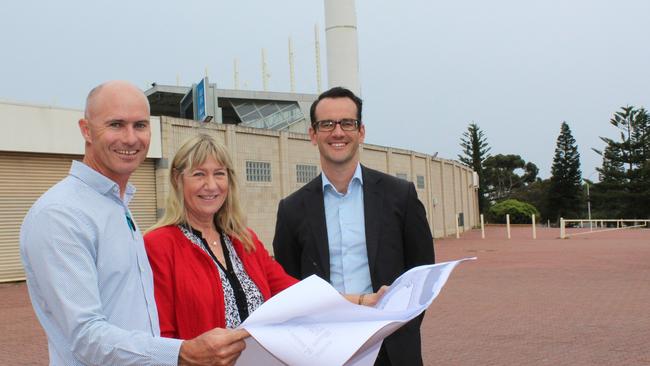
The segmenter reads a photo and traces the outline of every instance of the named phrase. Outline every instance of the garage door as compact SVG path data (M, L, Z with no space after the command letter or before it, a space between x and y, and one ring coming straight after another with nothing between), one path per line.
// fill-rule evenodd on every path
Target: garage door
M81 160L82 156L67 155L19 153L0 152L0 282L16 281L25 279L24 273L20 259L18 242L20 226L26 213L37 198L58 181L67 176L72 160ZM143 231L156 221L155 163L153 159L147 159L144 163L132 176L131 183L137 187L137 193L130 206L137 223Z

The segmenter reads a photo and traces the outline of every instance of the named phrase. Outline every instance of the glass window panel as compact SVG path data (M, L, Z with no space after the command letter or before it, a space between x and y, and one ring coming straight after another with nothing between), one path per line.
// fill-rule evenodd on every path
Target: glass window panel
M308 183L318 175L318 169L316 165L300 164L296 164L296 175L298 183Z
M268 162L250 161L246 161L246 180L252 182L271 182L271 164Z
M425 187L425 181L424 176L420 175L418 175L417 178L417 188L420 189L424 189Z

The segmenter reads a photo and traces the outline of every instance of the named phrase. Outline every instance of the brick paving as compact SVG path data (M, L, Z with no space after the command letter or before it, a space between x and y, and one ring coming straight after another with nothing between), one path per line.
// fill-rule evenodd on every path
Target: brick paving
M630 230L589 234L565 240L559 240L559 229L538 230L538 239L533 241L531 228L513 228L511 241L506 239L505 228L489 228L486 232L486 239L482 240L477 229L460 238L436 241L437 260L444 261L469 256L478 256L478 261L461 263L452 274L445 288L427 311L423 327L423 344L425 365L650 365L650 230Z
M480 239L480 231L474 230L463 235L460 239L450 238L436 241L437 260L442 261L477 255L478 261L461 263L452 274L446 286L426 314L422 329L424 356L426 365L650 365L650 230L629 230L582 235L566 240L559 240L559 229L538 229L538 240L532 240L530 228L513 227L512 238L507 241L504 227L486 228L486 239ZM0 285L0 365L47 365L47 345L45 336L32 311L24 283Z

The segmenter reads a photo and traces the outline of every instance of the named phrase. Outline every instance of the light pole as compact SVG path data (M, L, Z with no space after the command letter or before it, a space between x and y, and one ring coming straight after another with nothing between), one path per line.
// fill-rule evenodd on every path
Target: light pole
M594 230L593 229L593 225L591 219L591 212L590 197L589 186L589 182L587 179L583 179L585 182L587 190L587 204L588 214L588 218L590 225L590 231Z

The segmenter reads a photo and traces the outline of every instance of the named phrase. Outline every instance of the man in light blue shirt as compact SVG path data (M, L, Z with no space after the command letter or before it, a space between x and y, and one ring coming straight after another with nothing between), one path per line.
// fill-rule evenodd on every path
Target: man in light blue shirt
M194 339L185 341L160 337L158 318L153 290L153 279L140 230L132 218L128 205L136 189L128 183L128 179L146 157L150 140L149 104L143 93L133 85L122 81L113 81L98 86L89 93L84 117L78 123L85 142L84 162L73 162L69 175L45 193L30 209L21 228L20 239L21 256L25 269L30 297L37 316L47 335L50 365L233 365L244 347L243 339L249 335L246 331L214 329Z
M362 120L362 100L351 91L341 87L335 87L319 95L310 108L311 125L309 132L312 144L318 146L322 174L279 202L273 246L276 259L290 275L301 279L315 274L328 281L343 294L360 293L359 304L364 304L364 294L379 290L382 285L389 285L401 274L413 267L435 262L433 242L424 207L419 200L413 183L375 170L360 164L359 148L365 137L366 127ZM422 316L414 319L385 339L375 362L375 366L422 365L420 330Z

